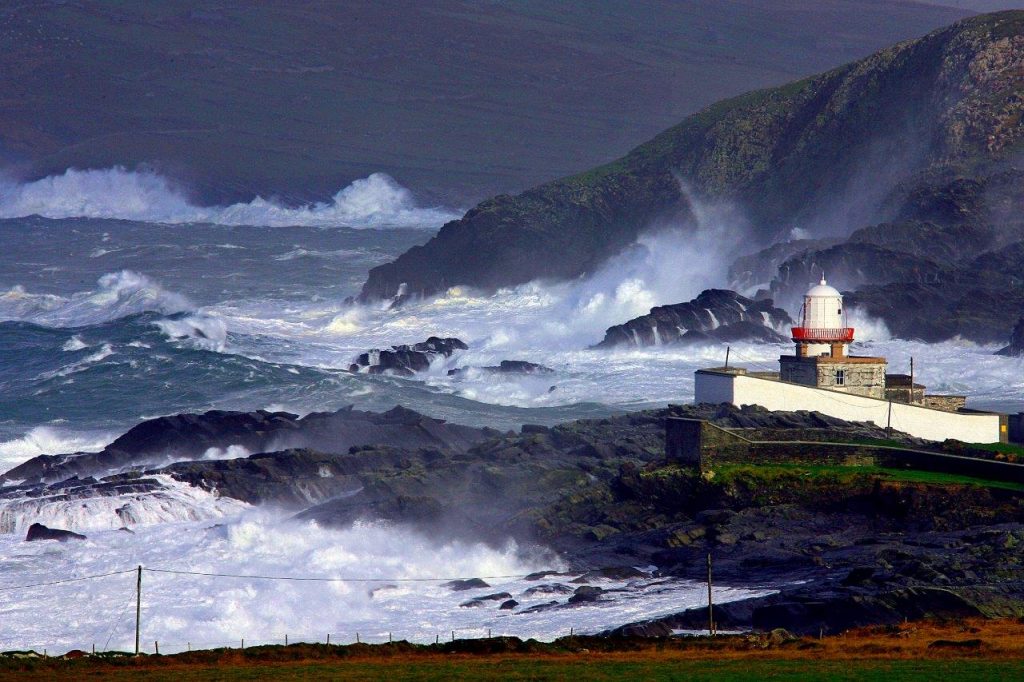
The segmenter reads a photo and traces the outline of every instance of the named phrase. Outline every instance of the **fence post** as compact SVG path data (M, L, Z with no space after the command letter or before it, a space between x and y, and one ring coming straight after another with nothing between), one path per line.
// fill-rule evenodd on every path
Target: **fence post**
M137 589L136 612L135 645L135 655L138 656L140 651L140 629L141 607L142 568L140 564L137 569Z
M712 599L712 560L711 553L708 553L707 558L707 580L708 602L708 618L709 636L714 636L713 604Z
M327 634L326 644L329 646L330 644L330 633Z
M159 655L159 645L158 641L154 641L155 647L155 654L158 655Z
M358 632L356 632L356 642L357 644L360 643L360 637Z
M453 643L455 640L455 632L453 629L451 632L451 637Z

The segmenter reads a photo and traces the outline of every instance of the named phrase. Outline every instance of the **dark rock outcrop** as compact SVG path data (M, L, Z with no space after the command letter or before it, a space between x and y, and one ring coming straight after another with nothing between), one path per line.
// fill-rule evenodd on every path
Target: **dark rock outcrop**
M374 349L360 355L348 369L352 372L364 371L370 374L390 374L407 377L428 369L432 361L439 357L451 357L457 350L468 350L468 345L456 338L429 337L426 341L410 345L396 345L388 349Z
M756 301L727 290L712 289L704 291L691 302L655 307L648 314L610 328L596 348L611 348L619 346L649 346L685 343L749 340L776 342L788 340L772 328L783 328L793 323L790 317L784 310L774 307L770 298Z
M670 218L685 224L693 217L693 195L737 203L751 219L754 246L768 246L795 225L813 230L829 225L830 236L887 220L931 220L964 212L986 197L964 180L997 174L1018 150L1021 132L1024 12L1005 12L973 17L913 41L903 42L846 66L781 87L753 92L708 107L608 165L533 188L515 197L502 195L485 201L445 227L425 245L412 248L395 261L372 269L359 297L363 300L390 299L404 287L413 296L434 294L458 283L489 289L541 279L569 279L593 272L604 260L620 252L659 219Z
M466 591L472 589L486 588L491 586L487 582L479 578L472 578L468 579L454 580L443 584L453 591Z
M556 371L541 364L518 360L502 360L498 366L487 366L475 368L466 367L454 369L448 371L448 376L457 376L463 374L472 369L488 373L507 374L525 374L529 375L538 374L552 374Z
M293 448L313 449L325 452L345 452L353 446L380 445L399 447L439 447L456 452L464 451L473 445L497 434L493 429L467 427L431 418L401 407L383 413L366 412L347 408L329 413L312 413L302 418L285 412L245 412L211 411L201 414L185 414L148 420L131 429L99 453L38 456L1 475L0 481L57 481L76 476L99 474L129 467L138 468L176 461L202 458L209 448L225 449L237 444L254 453Z
M998 351L997 354L1006 356L1017 357L1024 355L1024 317L1019 318L1012 331L1009 344Z
M85 535L62 529L51 528L39 523L33 523L28 530L25 540L30 541L55 540L61 542L65 542L69 540L82 540L87 539Z

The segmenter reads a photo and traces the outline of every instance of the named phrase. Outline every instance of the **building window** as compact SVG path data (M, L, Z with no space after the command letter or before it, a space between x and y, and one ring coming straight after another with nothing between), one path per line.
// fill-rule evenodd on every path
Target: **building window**
M835 375L835 385L841 386L845 385L845 370L837 369Z

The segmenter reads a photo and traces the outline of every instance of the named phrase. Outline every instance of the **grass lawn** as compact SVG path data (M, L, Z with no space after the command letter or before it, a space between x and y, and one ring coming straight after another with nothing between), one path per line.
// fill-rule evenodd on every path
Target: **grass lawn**
M81 679L126 680L144 679L156 682L184 682L190 680L302 680L321 679L344 680L544 680L573 682L615 680L676 680L720 682L731 680L928 680L1024 680L1024 660L969 660L959 659L925 660L755 660L694 661L667 656L653 656L645 652L632 655L579 655L533 658L520 655L446 658L442 656L404 660L373 660L334 662L247 663L155 668L58 671L52 668L28 673L0 674L0 679L37 680L59 677Z
M888 480L945 485L970 485L1019 491L1024 491L1024 484L986 479L956 474L909 469L892 468L873 466L811 465L797 463L774 463L753 465L723 465L714 467L716 473L728 475L743 474L760 477L769 478L780 475L801 475L811 478L831 478L839 481L850 480L863 477L870 478L880 478Z

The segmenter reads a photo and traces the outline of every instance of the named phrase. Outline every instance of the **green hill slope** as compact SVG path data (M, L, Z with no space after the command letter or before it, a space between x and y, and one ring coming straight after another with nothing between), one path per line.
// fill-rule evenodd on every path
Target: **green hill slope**
M753 92L709 106L610 164L526 191L518 196L499 196L480 204L460 220L447 224L433 240L372 271L361 295L365 299L394 296L404 282L410 294L431 294L456 283L491 288L542 278L571 278L585 273L629 243L659 219L687 220L693 207L684 186L701 198L737 204L750 218L755 242L773 243L794 227L806 227L814 236L843 235L862 225L898 216L903 220L931 214L942 201L943 189L965 176L980 182L1013 161L1021 142L1020 116L1024 108L1024 12L1005 12L967 19L917 40L904 42L832 71L781 87Z

